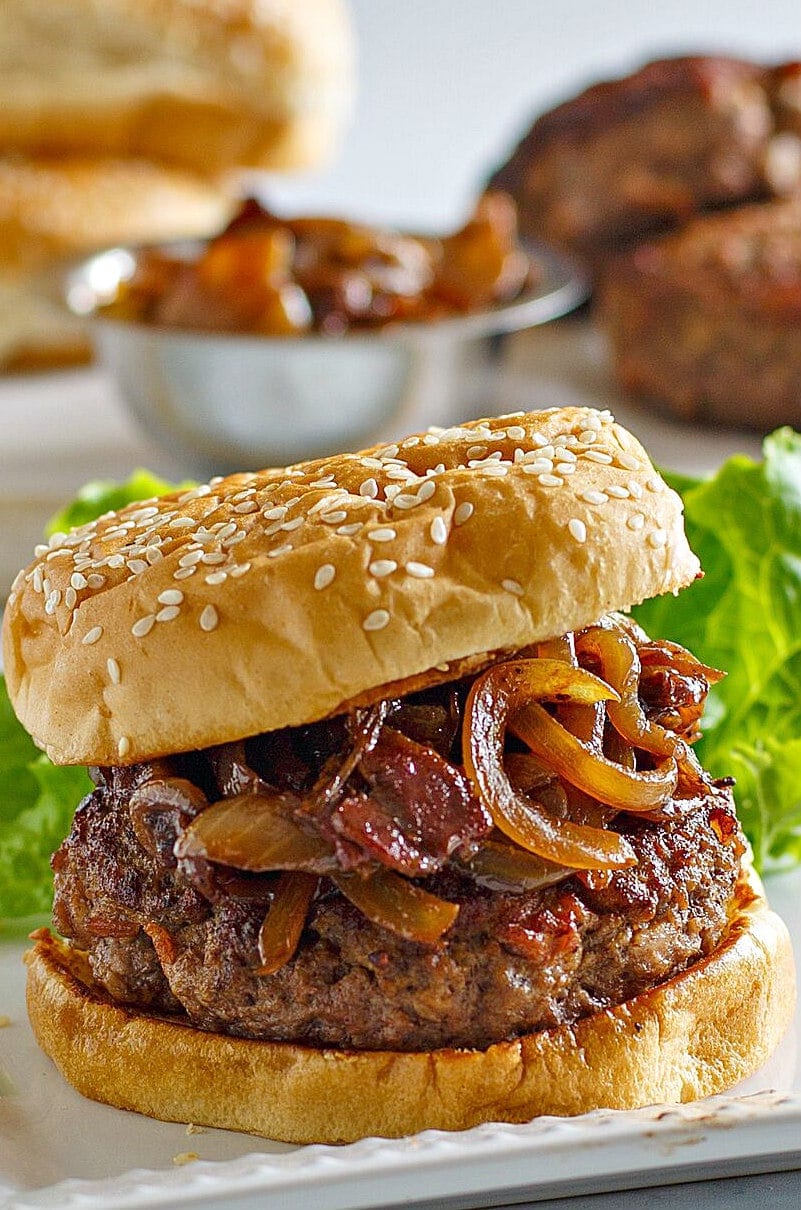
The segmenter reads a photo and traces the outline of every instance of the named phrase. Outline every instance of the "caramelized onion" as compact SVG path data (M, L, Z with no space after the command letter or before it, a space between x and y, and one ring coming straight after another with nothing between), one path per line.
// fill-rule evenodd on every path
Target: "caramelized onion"
M615 697L615 692L592 674L557 660L541 659L511 661L493 666L473 683L466 706L465 768L500 830L521 847L549 861L574 868L619 868L636 863L633 851L624 837L601 828L587 827L558 817L546 805L515 790L503 767L505 735L510 716L536 698L592 704ZM556 730L568 738L586 758L599 760L537 705ZM534 752L549 768L554 766L548 749Z
M272 904L261 926L258 941L259 956L261 964L257 971L261 975L272 974L288 962L295 954L305 923L309 908L319 881L315 875L299 872L290 872L279 875L274 885L274 895Z
M367 877L356 874L337 874L332 877L336 886L368 919L410 941L433 944L452 926L459 912L459 906L435 896L403 877L382 867Z
M609 720L621 736L631 744L654 755L663 757L676 755L680 741L676 736L648 720L641 706L638 695L641 666L636 646L630 637L616 625L594 626L577 635L577 651L579 655L589 652L599 661L602 676L617 692L620 700L610 702L607 707Z
M289 815L299 802L292 793L269 793L249 793L222 800L208 808L195 818L179 839L175 850L178 857L201 857L240 869L258 872L277 870L306 870L315 873L325 873L338 867L332 848L321 838L302 829Z
M510 729L538 756L546 760L561 777L601 802L620 810L635 812L650 811L665 804L672 796L678 781L677 761L671 756L662 760L651 771L632 771L612 762L569 733L536 702L527 702L516 710L510 721Z
M489 840L474 855L459 864L479 882L492 890L505 891L528 891L554 884L565 879L574 872L571 868L551 863L522 848Z

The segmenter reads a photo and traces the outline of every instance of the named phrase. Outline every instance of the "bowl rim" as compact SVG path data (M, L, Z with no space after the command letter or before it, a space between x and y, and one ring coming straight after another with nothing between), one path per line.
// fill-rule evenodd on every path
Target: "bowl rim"
M392 323L369 329L356 329L340 334L308 333L296 336L274 336L243 332L230 332L153 323L145 320L125 319L101 314L102 290L90 281L102 263L115 260L132 268L137 256L147 251L176 251L201 246L204 240L173 241L157 244L112 246L63 266L58 285L57 299L72 317L84 320L91 326L150 333L162 338L187 338L213 344L286 347L296 345L332 346L402 342L420 344L445 339L451 343L507 333L542 324L568 313L586 301L592 291L589 278L571 257L541 242L525 239L520 242L541 272L538 281L515 299L478 311L433 320ZM94 300L90 303L75 301L79 297ZM115 279L117 283L123 278L120 271Z

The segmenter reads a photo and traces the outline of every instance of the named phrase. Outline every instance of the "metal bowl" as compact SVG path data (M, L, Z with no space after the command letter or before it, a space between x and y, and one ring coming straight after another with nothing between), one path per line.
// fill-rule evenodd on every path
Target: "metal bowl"
M512 302L469 315L427 323L407 324L340 336L271 337L181 330L103 316L101 308L115 297L119 285L134 273L136 252L119 247L96 255L66 272L63 298L72 313L88 319L100 358L116 380L122 398L143 428L184 462L188 471L202 475L285 464L394 438L413 429L467 418L472 409L470 384L481 364L498 360L501 335L543 323L571 311L587 297L588 285L572 263L545 248L530 249L541 272L536 286Z

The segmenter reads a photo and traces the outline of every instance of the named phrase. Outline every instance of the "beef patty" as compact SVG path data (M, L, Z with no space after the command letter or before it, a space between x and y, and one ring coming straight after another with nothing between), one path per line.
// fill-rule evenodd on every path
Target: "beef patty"
M370 921L322 875L295 955L271 975L260 974L259 931L273 897L277 875L247 873L200 859L176 858L175 843L210 801L239 793L255 770L285 791L313 783L334 753L342 754L347 730L340 719L217 749L126 769L95 770L97 788L78 808L71 833L54 858L56 889L55 922L61 933L88 952L95 977L114 999L153 1011L179 1014L199 1028L257 1038L354 1049L423 1050L446 1046L477 1047L567 1022L628 999L676 974L714 950L727 931L744 847L727 786L709 784L705 793L675 800L647 816L618 814L608 826L626 835L638 862L622 870L577 872L536 891L486 886L449 858L441 860L416 884L461 906L455 923L436 944L410 941ZM384 709L393 726L381 731L390 767L394 743L405 759L410 740L438 753L437 772L458 757L459 713L467 687L447 684ZM693 732L707 686L662 665L641 675L640 696L649 715ZM466 810L463 789L454 774L454 787L440 775L438 799L453 794L453 819L440 801L436 822L437 843L446 835L448 852L471 846L488 829L480 810ZM389 788L398 800L402 783Z

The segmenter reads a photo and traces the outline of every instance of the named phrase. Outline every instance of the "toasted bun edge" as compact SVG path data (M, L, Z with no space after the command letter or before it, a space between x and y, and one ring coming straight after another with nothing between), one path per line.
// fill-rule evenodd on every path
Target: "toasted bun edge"
M623 1004L577 1022L480 1050L439 1050L429 1053L343 1052L243 1039L203 1032L164 1018L147 1016L110 1001L93 986L85 959L42 929L27 956L29 1013L37 1041L72 1085L86 1097L162 1119L240 1130L291 1143L343 1143L372 1135L398 1137L426 1129L463 1130L487 1121L523 1122L542 1114L573 1116L599 1108L626 1109L661 1103L681 1103L724 1091L758 1069L779 1043L795 1011L795 980L792 949L785 924L769 909L756 876L751 874L725 940L712 955L667 982Z

